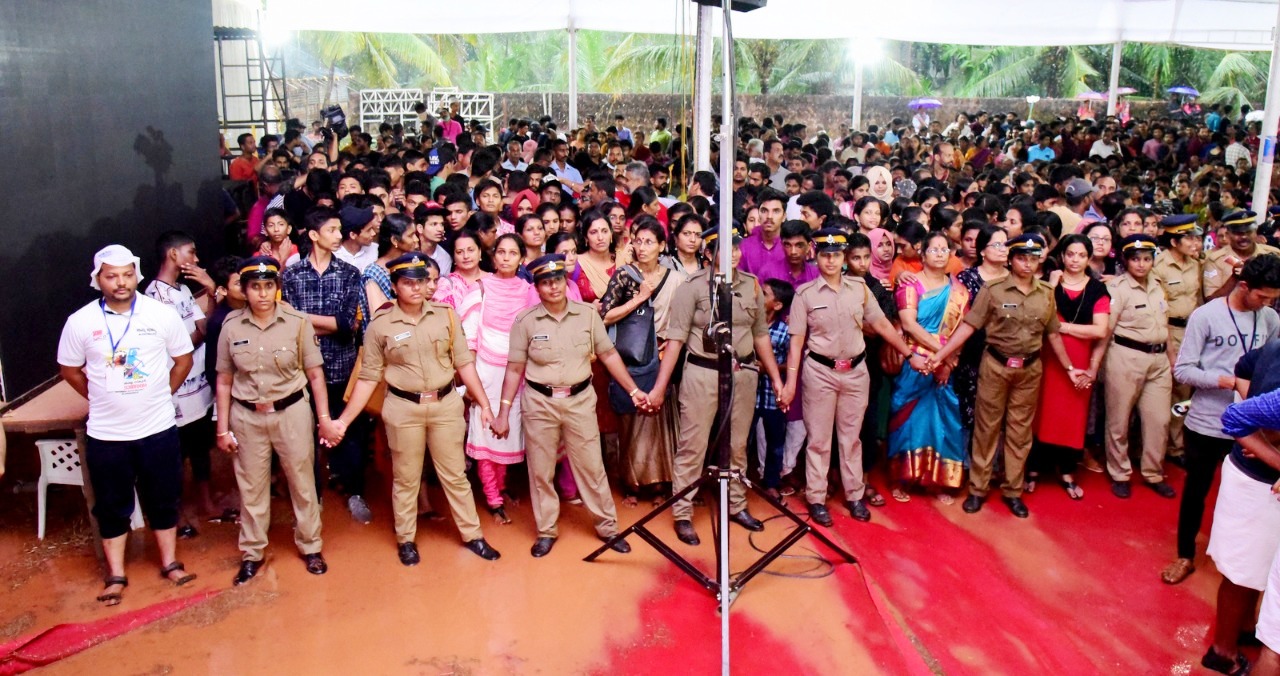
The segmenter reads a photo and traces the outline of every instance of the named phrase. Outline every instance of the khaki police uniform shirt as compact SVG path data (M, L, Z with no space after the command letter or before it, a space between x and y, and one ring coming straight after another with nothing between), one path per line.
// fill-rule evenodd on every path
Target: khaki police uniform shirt
M427 392L436 391L452 384L457 367L475 362L474 356L468 348L464 334L450 306L441 303L425 302L420 316L412 316L404 312L398 304L375 315L364 333L364 353L359 379L377 382L385 379L390 386L410 392Z
M683 341L692 356L715 358L714 344L705 343L706 328L711 321L712 311L708 278L711 274L711 268L704 268L692 274L680 287L680 291L672 298L668 316L667 339ZM736 270L731 289L733 296L732 340L734 351L739 359L749 359L754 353L754 338L768 334L763 296L755 275Z
M789 331L791 335L806 335L806 347L813 352L828 358L839 360L855 358L865 350L863 327L865 323L874 322L884 317L883 311L862 278L842 276L838 287L832 287L822 276L799 287L793 299L789 317Z
M1037 352L1042 348L1044 335L1059 331L1059 321L1051 286L1038 279L1033 279L1030 293L1025 293L1018 288L1014 277L1010 275L981 289L964 321L976 329L986 329L986 343L1006 356L1026 356Z
M1196 259L1188 258L1184 263L1178 263L1172 254L1166 251L1157 256L1151 274L1158 282L1164 291L1168 305L1168 316L1185 319L1202 303L1203 298L1200 292L1202 275L1201 262Z
M1110 326L1115 335L1152 345L1166 343L1168 339L1167 310L1168 306L1162 286L1150 275L1145 285L1140 284L1127 273L1112 279L1107 285L1111 298Z
M1237 256L1230 247L1224 243L1222 247L1213 250L1206 254L1203 266L1203 297L1211 296L1226 284L1233 272L1232 266L1227 264L1226 260L1227 256ZM1255 244L1254 256L1264 254L1280 255L1280 249L1264 244Z
M231 312L225 319L219 339L216 372L232 374L232 398L252 403L272 402L293 394L306 386L305 369L324 365L318 339L307 316L284 303L277 303L273 316L265 329L253 323L251 309L245 308Z
M610 352L614 348L601 318L592 306L579 302L569 301L564 316L559 318L552 315L541 302L517 316L510 332L509 362L526 362L525 374L528 381L544 385L561 387L575 385L591 378L591 356Z

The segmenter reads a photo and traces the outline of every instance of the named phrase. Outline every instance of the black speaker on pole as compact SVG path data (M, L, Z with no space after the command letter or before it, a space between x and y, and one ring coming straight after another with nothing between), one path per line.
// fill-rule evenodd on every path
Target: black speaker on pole
M747 12L765 7L768 0L731 0L731 9L734 11ZM723 3L719 0L692 0L697 4L705 5L720 8Z

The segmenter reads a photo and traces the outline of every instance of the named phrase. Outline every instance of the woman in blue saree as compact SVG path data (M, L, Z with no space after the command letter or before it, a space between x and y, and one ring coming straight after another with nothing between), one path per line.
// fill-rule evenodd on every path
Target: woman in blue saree
M892 496L900 502L908 502L910 488L936 490L941 501L948 505L954 500L947 491L959 488L963 483L966 457L959 399L951 383L951 373L955 365L954 359L926 375L905 367L895 380L890 411L888 451L891 475L898 482ZM928 357L943 346L958 326L968 305L969 291L945 271L952 254L945 232L933 232L924 240L922 254L923 268L912 283L903 282L895 293L901 324L908 343L920 354Z

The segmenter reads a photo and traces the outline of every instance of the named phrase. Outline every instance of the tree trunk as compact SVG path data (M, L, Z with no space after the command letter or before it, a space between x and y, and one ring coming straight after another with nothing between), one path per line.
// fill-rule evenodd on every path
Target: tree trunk
M336 62L330 64L330 67L321 109L328 107L330 104L331 98L335 83L336 75Z

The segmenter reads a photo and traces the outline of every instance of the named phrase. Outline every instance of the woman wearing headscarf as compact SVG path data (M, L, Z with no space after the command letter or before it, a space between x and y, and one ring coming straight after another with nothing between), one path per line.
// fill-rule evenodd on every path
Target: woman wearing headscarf
M895 258L895 246L893 234L888 230L881 228L875 228L866 234L871 242L871 255L870 274L878 280L885 289L892 289L890 275Z
M886 203L892 202L893 198L893 183L892 176L888 169L882 166L874 166L867 169L865 173L870 183L868 195L875 197Z

